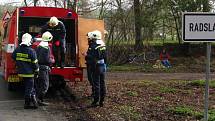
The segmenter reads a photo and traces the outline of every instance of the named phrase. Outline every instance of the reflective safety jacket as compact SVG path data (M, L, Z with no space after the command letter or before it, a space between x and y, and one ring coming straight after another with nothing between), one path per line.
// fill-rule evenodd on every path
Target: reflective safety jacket
M100 45L98 43L95 49L95 57L97 62L95 63L100 64L107 64L107 57L106 46L104 45Z
M38 61L39 65L43 65L50 66L52 62L51 61L50 54L50 50L49 46L39 46L36 48L37 58L38 56Z
M95 49L97 46L96 42L91 42L90 44L89 42L89 47L87 51L87 55L85 56L86 64L91 65L95 65L96 63L95 57L96 51Z
M25 45L22 45L17 48L16 48L12 54L13 61L14 60L15 60L17 68L18 76L23 77L34 77L35 72L38 72L39 71L38 62L35 50L32 49L32 48Z

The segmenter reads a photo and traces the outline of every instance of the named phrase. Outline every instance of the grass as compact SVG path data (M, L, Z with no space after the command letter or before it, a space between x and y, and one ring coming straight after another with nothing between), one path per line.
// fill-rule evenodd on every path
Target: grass
M205 80L195 80L189 83L189 85L195 86L200 86L198 87L205 86ZM215 80L213 80L209 82L209 86L212 88L215 88Z
M167 87L161 87L160 90L160 92L165 93L175 93L177 90L175 88Z
M161 101L163 98L159 96L156 96L151 98L153 99L151 100L156 101Z
M176 107L172 107L167 109L167 111L173 113L174 114L186 116L193 116L197 118L198 119L204 118L203 117L203 113L202 112L194 111L193 108L186 106L178 106Z
M135 91L128 91L126 94L129 96L134 97L138 96L138 93Z
M171 107L167 109L167 111L174 114L186 116L190 116L195 117L195 118L201 120L199 119L203 119L204 115L204 114L203 112L195 111L194 112L193 108L186 106L178 106L176 107ZM209 110L208 115L209 113L208 118L209 118L208 121L215 121L215 109L211 109L213 110Z
M121 66L110 66L110 71L136 71L141 70L141 66L127 65L123 65Z
M122 114L124 118L125 116L126 120L131 121L136 121L140 119L141 118L141 114L135 110L135 108L131 106L127 105L122 105L124 106L120 106L119 108L121 116Z

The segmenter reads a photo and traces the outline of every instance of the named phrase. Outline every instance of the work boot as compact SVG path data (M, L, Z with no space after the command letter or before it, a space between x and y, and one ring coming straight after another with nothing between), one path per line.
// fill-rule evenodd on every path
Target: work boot
M102 107L103 107L104 103L103 104L104 100L104 97L101 97L99 102L99 106Z
M41 95L38 100L38 105L41 106L48 106L49 104L50 103L44 102L44 95Z
M97 101L93 101L91 104L91 107L97 107L98 106Z
M37 109L38 107L38 103L35 95L31 96L31 97L33 105L33 109Z
M24 109L33 109L31 105L30 104L30 98L25 98L25 99Z

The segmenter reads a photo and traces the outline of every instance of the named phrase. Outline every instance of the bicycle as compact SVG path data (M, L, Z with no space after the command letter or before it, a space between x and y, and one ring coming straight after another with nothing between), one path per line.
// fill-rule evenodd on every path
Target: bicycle
M130 54L128 60L129 63L133 64L142 65L146 63L151 63L152 60L153 62L157 60L158 56L158 53L154 51L147 51L142 53L136 54Z

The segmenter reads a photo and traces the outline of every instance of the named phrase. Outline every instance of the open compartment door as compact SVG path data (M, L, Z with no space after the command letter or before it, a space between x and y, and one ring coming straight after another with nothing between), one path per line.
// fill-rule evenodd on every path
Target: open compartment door
M88 32L92 31L97 30L101 31L103 39L104 41L104 20L90 19L83 18L79 18L78 21L78 55L79 67L86 67L85 60L85 55L84 57L83 53L86 53L88 48L88 43L87 36L86 36Z

